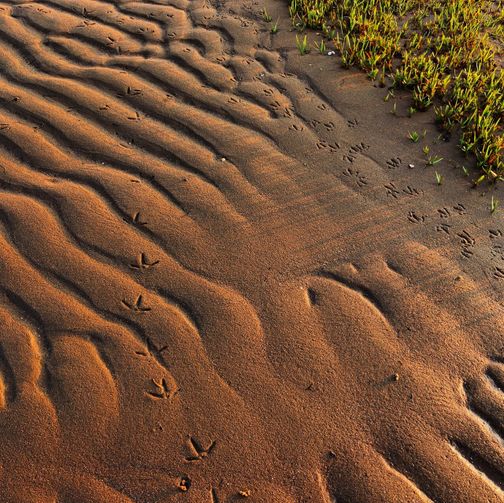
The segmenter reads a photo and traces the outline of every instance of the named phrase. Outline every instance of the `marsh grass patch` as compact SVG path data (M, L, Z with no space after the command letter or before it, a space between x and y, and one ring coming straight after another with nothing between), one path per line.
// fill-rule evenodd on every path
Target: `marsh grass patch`
M412 97L409 114L434 108L437 123L445 132L458 134L460 149L467 154L473 154L484 179L490 181L504 180L504 139L502 123L504 115L504 77L502 71L502 52L504 37L504 11L502 1L480 0L291 0L289 10L293 24L297 29L310 28L320 30L327 39L333 41L341 56L341 62L344 67L360 67L372 79L380 78L383 85L386 78L392 89L409 89Z

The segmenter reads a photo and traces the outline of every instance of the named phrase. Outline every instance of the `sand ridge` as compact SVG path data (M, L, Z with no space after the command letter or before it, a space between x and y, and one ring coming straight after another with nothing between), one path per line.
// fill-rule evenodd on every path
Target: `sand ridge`
M383 89L373 88L361 74L340 70L334 57L296 55L285 3L271 0L266 5L281 29L275 37L261 19L259 3L249 1L163 0L144 2L79 0L0 1L0 433L0 501L7 503L140 503L252 501L274 503L504 502L504 225L501 217L490 217L478 192L466 190L456 170L446 171L446 188L441 192L414 147L406 142L406 128L426 128L430 137L437 136L429 118L391 118L382 99ZM460 160L452 144L435 144L445 159Z

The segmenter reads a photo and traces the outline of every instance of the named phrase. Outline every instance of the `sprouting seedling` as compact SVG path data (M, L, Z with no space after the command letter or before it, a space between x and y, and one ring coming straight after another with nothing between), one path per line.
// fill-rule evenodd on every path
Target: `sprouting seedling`
M480 185L485 179L486 177L484 174L480 176L475 180L474 179L473 185L476 186Z
M321 40L318 44L315 40L314 44L315 48L319 51L320 54L325 54L326 50L326 45L324 40Z
M383 68L381 72L379 84L381 88L385 87L385 77L386 77L385 73L385 69Z
M438 186L442 185L444 179L443 175L442 175L436 171L435 174L435 176L436 182Z
M387 93L387 94L384 99L384 102L388 102L390 99L391 98L395 97L393 90L389 90Z
M418 142L420 138L419 134L415 131L413 131L408 133L408 137L412 142L416 143Z
M443 160L443 158L436 155L432 156L429 156L427 160L427 165L430 166L437 164Z
M463 165L462 168L463 171L465 176L467 176L465 177L469 176L469 171L467 167Z
M307 54L309 50L308 45L307 35L305 35L302 38L297 35L296 36L296 45L300 54L303 55Z
M374 68L368 72L368 76L370 79L371 80L375 80L378 74L379 69Z
M495 213L495 212L499 206L499 200L493 196L491 197L490 210L491 214Z
M394 102L392 110L392 114L395 115L397 115L397 102Z
M278 27L279 19L277 19L277 21L273 24L271 28L271 32L272 34L276 34L278 31Z
M422 148L423 154L427 156L430 152L430 147L427 145L426 145Z
M411 105L408 109L408 116L411 117L418 111L413 107Z
M262 17L264 21L269 23L270 22L272 21L272 17L269 14L265 6L262 11Z

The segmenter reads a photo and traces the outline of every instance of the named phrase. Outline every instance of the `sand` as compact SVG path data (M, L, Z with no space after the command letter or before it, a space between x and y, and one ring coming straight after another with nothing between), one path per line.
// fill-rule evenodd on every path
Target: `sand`
M392 102L361 73L341 69L337 56L298 55L285 1L161 0L143 2L87 0L3 1L0 5L0 497L1 503L222 503L236 501L275 503L492 503L504 501L504 224L501 211L490 215L488 189L472 190L461 169L455 140L440 140L430 112L407 118L408 97L397 94L397 117L391 114ZM273 36L259 13L265 4L280 30ZM421 145L445 159L434 167L426 167ZM412 130L427 133L418 145L406 139ZM443 174L443 185L436 185L434 170Z

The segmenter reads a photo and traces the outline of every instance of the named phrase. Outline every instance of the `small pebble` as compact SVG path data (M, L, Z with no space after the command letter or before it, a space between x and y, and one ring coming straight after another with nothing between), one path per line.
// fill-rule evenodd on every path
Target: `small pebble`
M412 163L408 164L408 168L412 169L413 168L415 167L414 164L410 164Z

